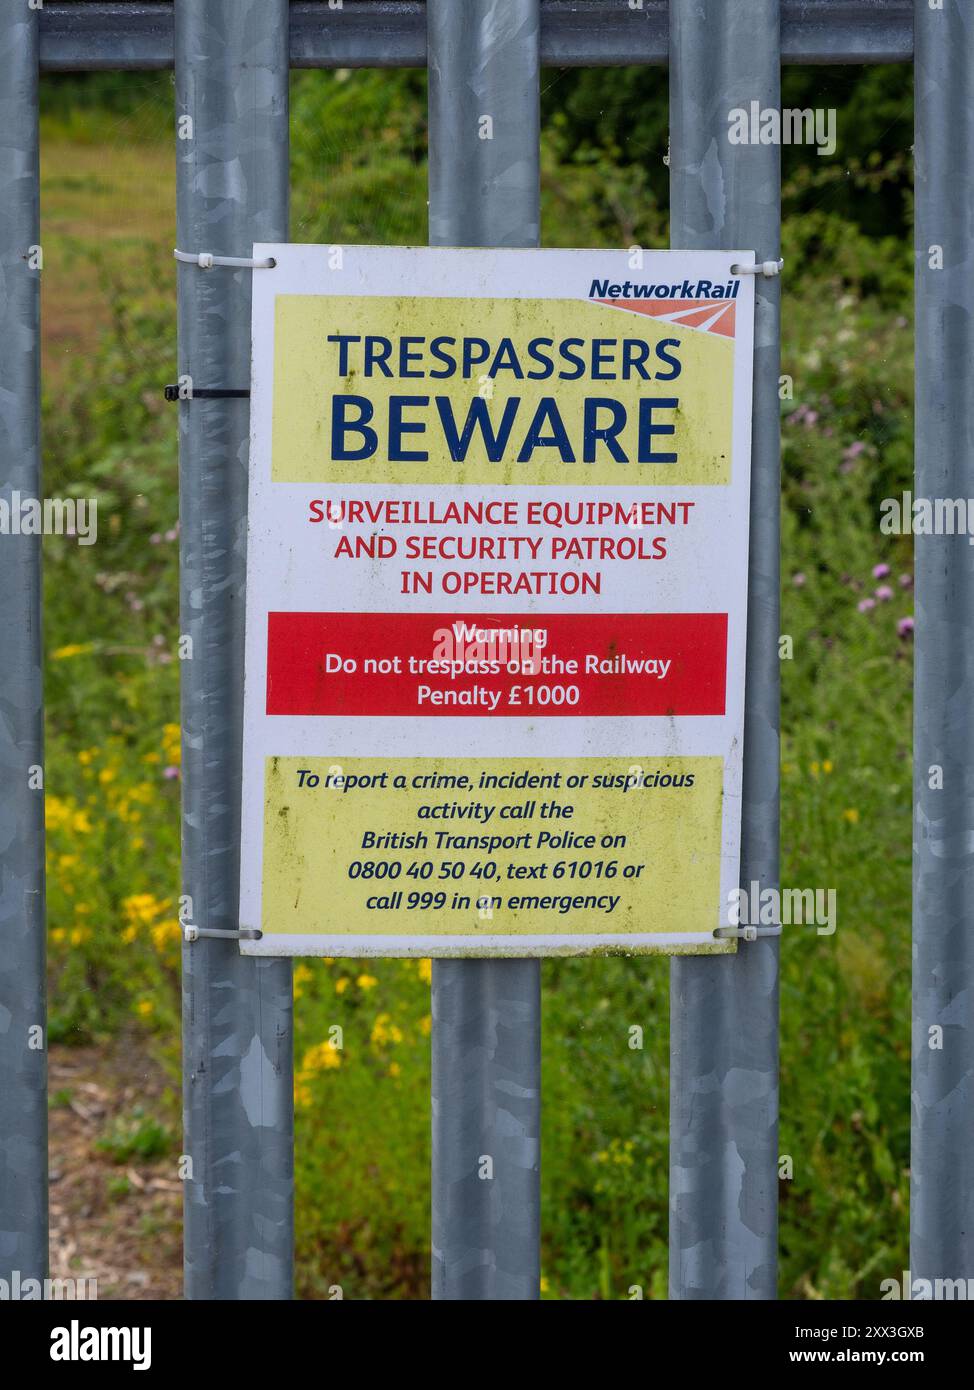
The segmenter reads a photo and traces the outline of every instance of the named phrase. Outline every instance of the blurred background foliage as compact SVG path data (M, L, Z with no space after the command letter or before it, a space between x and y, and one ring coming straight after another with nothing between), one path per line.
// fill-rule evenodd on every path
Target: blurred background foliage
M833 937L794 927L783 942L781 1155L781 1295L792 1298L877 1297L880 1280L905 1268L909 1146L909 925L912 560L909 543L878 534L878 501L909 486L912 470L911 77L902 68L786 70L783 104L838 108L838 148L834 157L784 150L783 632L793 637L794 659L783 662L783 883L837 889L838 929ZM176 413L161 400L175 363L172 81L165 73L43 78L45 491L99 498L99 542L88 549L56 536L45 540L51 1035L65 1044L124 1042L178 1077L178 739ZM425 1297L428 1286L429 963L306 960L295 965L299 1291L313 1297L341 1282L347 1297ZM544 964L544 1296L554 1298L626 1298L631 1285L666 1296L668 971L665 961L579 960ZM295 73L292 84L292 239L305 241L399 243L426 241L426 79L422 72ZM543 244L664 247L667 243L666 78L659 70L547 71L543 76ZM152 1143L179 1149L176 1107L149 1119ZM629 1050L630 1025L644 1027L645 1048ZM345 1031L340 1054L325 1045L334 1024Z

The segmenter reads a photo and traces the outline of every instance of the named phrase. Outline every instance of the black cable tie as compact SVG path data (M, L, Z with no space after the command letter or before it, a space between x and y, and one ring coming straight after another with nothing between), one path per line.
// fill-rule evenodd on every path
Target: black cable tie
M165 399L170 402L176 402L181 400L202 399L249 398L251 394L250 389L224 388L192 388L185 395L181 395L181 388L176 384L167 384L164 388Z

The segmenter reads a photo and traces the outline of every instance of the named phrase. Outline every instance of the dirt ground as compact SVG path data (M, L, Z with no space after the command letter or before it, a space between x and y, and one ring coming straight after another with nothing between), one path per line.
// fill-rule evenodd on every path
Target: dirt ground
M174 1108L171 1083L159 1067L119 1046L75 1048L52 1046L49 1062L50 1114L50 1270L51 1278L96 1279L98 1299L176 1299L181 1297L182 1271L181 1234L182 1186L176 1175L179 1142L177 1123L168 1154L120 1157L120 1146L111 1139L131 1127L133 1114L163 1115L171 1125Z

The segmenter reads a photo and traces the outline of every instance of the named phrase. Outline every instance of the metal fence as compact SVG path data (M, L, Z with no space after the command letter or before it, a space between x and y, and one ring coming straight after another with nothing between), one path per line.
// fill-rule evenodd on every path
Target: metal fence
M753 247L761 260L779 254L779 148L731 146L724 137L732 107L778 107L781 63L917 62L917 495L952 497L974 492L974 16L966 0L494 0L197 0L125 4L0 0L0 493L40 496L38 71L175 68L177 114L192 117L192 138L175 142L179 246L247 257L254 241L287 239L288 67L430 67L430 242L441 245L536 246L539 236L539 77L541 66L670 64L672 245L683 248ZM974 639L974 554L961 538L928 537L917 541L916 748L912 1266L916 1276L974 1278ZM240 957L235 943L206 937L184 947L185 1148L193 1163L185 1200L186 1292L192 1298L289 1298L293 1279L292 995L290 962ZM778 941L743 942L737 957L675 959L672 965L670 1296L685 1299L774 1298L776 1279ZM436 961L433 976L433 1297L535 1299L539 1289L540 1055L539 963L531 961ZM4 536L0 545L0 930L0 1274L43 1277L47 1266L40 537ZM183 890L201 927L235 927L248 402L222 398L180 406L181 632L193 638L194 660L183 663ZM777 280L758 280L742 878L772 888L778 881L779 295ZM223 270L204 276L179 266L179 365L202 388L249 381L250 272ZM484 111L494 114L494 140L464 139ZM476 1181L477 1155L494 1154L494 1182ZM944 769L943 790L931 790L930 767ZM931 269L930 247L941 247L943 269Z

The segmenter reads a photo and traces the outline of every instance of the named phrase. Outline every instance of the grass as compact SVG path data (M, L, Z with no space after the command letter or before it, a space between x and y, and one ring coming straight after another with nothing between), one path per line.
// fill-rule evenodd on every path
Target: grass
M785 886L835 888L839 927L832 937L795 927L783 942L782 1081L781 1296L793 1298L876 1298L881 1280L905 1267L909 1145L909 938L911 643L896 625L912 613L909 548L878 535L878 501L907 485L911 470L910 254L895 242L868 241L823 210L787 221L785 303L783 434L783 628L793 652L783 663L782 842ZM178 750L176 416L159 399L174 358L171 149L154 131L151 102L142 114L50 120L43 167L46 492L99 496L99 544L84 550L58 537L46 541L49 875L52 1037L82 1043L133 1025L176 1073L178 1028ZM424 1297L428 1287L429 963L309 960L295 966L298 1280L304 1296L321 1296L339 1282L349 1298ZM651 1297L666 1296L668 971L665 961L549 961L544 967L543 1263L546 1298L625 1298L636 1283ZM304 240L425 240L424 176L414 106L393 103L348 141L340 125L355 108L352 86L332 125L301 115L318 100L317 88L296 86L293 235ZM548 244L665 243L665 218L635 174L567 161L555 135L545 136L544 239ZM163 1134L179 1124L169 1113L148 1118ZM644 1048L629 1048L631 1025L643 1026ZM341 1052L326 1046L334 1025L344 1030Z
M107 151L102 147L72 144L63 138L42 143L42 173L45 273L42 279L42 312L44 327L45 375L61 381L70 362L93 354L105 325L112 284L121 277L134 286L141 278L143 292L155 290L153 298L160 309L164 305L172 272L170 265L175 226L173 160L167 147L119 145Z
M109 1133L96 1142L96 1148L107 1155L116 1164L127 1163L133 1159L150 1160L171 1152L173 1147L173 1138L155 1116L146 1114L142 1107L135 1107L130 1115L118 1118Z

